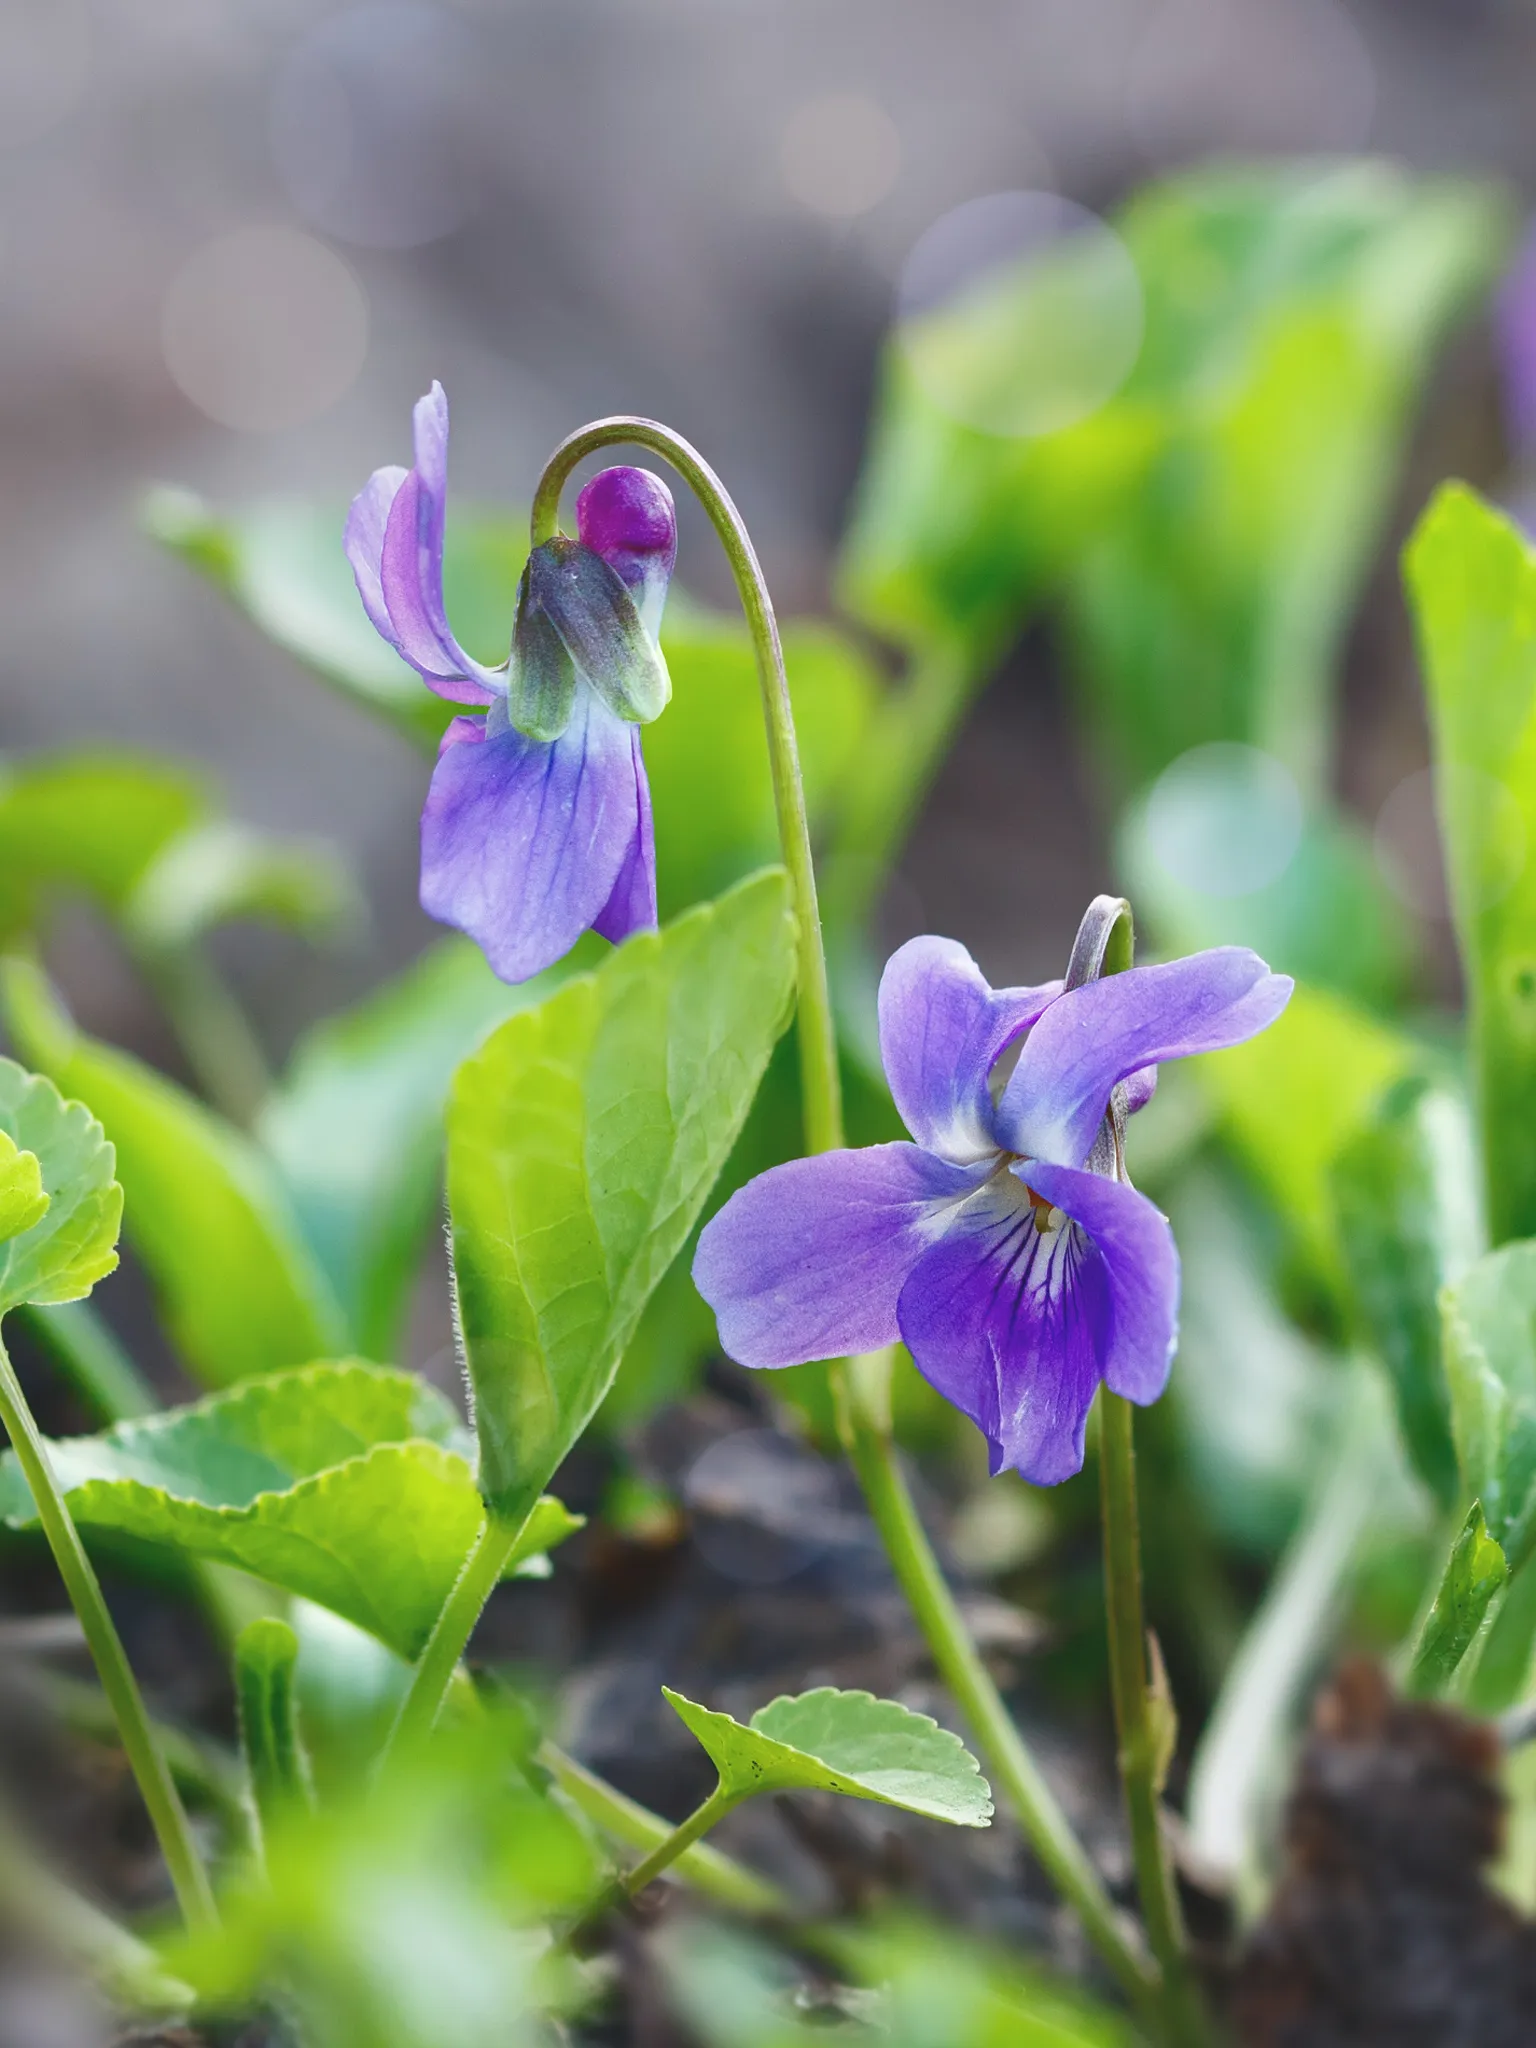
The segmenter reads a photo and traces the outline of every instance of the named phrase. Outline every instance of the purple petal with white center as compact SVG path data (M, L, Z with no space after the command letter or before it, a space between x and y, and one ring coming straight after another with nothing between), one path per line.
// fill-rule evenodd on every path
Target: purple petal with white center
M467 933L481 946L494 972L506 982L522 982L559 959L607 909L640 830L636 769L630 729L586 690L579 691L571 723L556 742L532 741L503 722L492 732L487 721L455 720L434 772L422 816L421 902L428 914ZM454 740L454 727L473 728ZM490 719L506 719L499 705Z
M1165 1389L1176 1342L1180 1280L1178 1255L1169 1221L1148 1198L1125 1184L1088 1172L1031 1160L1012 1170L1085 1232L1107 1283L1109 1314L1099 1361L1100 1373L1113 1392L1143 1406L1156 1400Z
M602 557L627 585L648 631L655 637L659 632L663 608L676 557L677 543L674 498L664 481L647 470L616 465L599 473L581 490L576 507L578 537L585 546Z
M1147 1066L1241 1043L1273 1023L1288 1002L1293 985L1289 977L1272 973L1257 955L1245 948L1226 947L1109 976L1064 993L1045 1010L1026 1041L1000 1102L997 1122L1008 1150L1074 1167L1086 1160L1115 1084Z
M985 1159L1000 1149L987 1075L1008 1044L1040 1016L1061 990L1061 984L993 991L964 947L949 939L926 936L907 941L887 962L879 989L879 1023L882 1060L898 1111L917 1142L953 1162L968 1163Z
M1085 1234L1067 1221L1042 1231L1027 1192L1011 1175L1001 1175L956 1215L945 1235L923 1252L900 1291L898 1326L919 1371L941 1395L973 1419L988 1439L992 1473L1012 1468L1037 1485L1057 1484L1082 1468L1086 1418L1102 1375L1101 1363L1112 1326L1112 1304L1104 1263Z
M385 603L381 580L382 553L389 511L408 472L396 465L376 470L351 504L344 531L344 547L366 614L380 636L398 650L398 640Z
M616 944L636 931L654 928L657 922L657 906L654 831L650 794L638 727L629 725L636 790L637 824L628 853L608 901L592 925L601 936Z
M431 392L417 402L413 416L415 465L400 482L389 505L378 562L378 583L392 643L437 693L457 702L489 704L505 689L500 673L473 660L459 644L447 623L442 586L447 484L448 407L441 385L434 383Z
M835 1151L774 1167L735 1193L703 1230L692 1268L696 1288L717 1315L721 1345L729 1356L748 1367L775 1368L875 1349L897 1339L897 1302L903 1283L956 1206L977 1189L981 1175L935 1158L915 1145L890 1143L857 1150Z

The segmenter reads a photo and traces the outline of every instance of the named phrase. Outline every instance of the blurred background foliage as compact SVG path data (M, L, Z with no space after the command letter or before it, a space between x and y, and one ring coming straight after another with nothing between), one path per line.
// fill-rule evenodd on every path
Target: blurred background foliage
M368 628L338 544L347 493L406 446L409 401L437 374L456 406L448 602L462 639L487 660L504 650L537 462L582 416L652 410L698 440L740 498L778 592L828 919L854 1141L899 1134L873 1046L873 978L889 946L921 928L962 937L997 983L1055 974L1083 900L1105 885L1131 894L1147 952L1250 943L1302 985L1272 1034L1169 1080L1131 1133L1131 1170L1173 1217L1184 1254L1183 1336L1172 1395L1143 1428L1150 1601L1184 1716L1177 1776L1197 1853L1246 1878L1268 1835L1293 1710L1335 1633L1384 1649L1403 1637L1473 1489L1513 1576L1473 1692L1490 1709L1525 1695L1536 1624L1526 1522L1536 1369L1510 1331L1530 1275L1496 1245L1533 1228L1526 1057L1534 969L1528 703L1536 577L1522 534L1473 492L1442 495L1408 555L1440 778L1436 784L1392 552L1447 469L1518 501L1521 356L1492 365L1490 310L1519 243L1517 124L1494 163L1486 109L1518 105L1531 28L1516 9L1228 3L897 11L737 10L532 8L517 43L496 10L405 5L251 11L229 0L178 0L174 37L155 8L54 3L0 33L51 119L7 158L19 252L0 280L20 315L0 349L0 413L15 427L0 848L4 1019L15 1053L91 1104L117 1146L132 1270L91 1309L31 1312L31 1338L91 1425L194 1391L350 1353L455 1381L439 1226L442 1116L453 1071L495 1023L602 956L598 941L521 990L413 910L414 813L447 712ZM509 2005L591 1997L517 1932L579 1895L592 1843L516 1781L505 1812L477 1807L471 1762L421 1766L392 1803L295 1816L223 1943L168 1964L219 1999L279 1980L327 2041L503 2042ZM664 917L715 894L774 855L773 818L749 648L702 525L684 508L683 584L664 629L674 703L647 735ZM1102 1693L1091 1476L1050 1495L978 1482L974 1444L910 1371L898 1418L948 1506L954 1559L1051 1631L1028 1684L1043 1713ZM1117 2022L901 1927L870 1938L890 2040L1116 2042ZM646 1427L701 1383L714 1345L683 1256L651 1302L602 1417L599 1492L618 1536L675 1527L680 1504L647 1463ZM731 2048L798 2040L830 2019L791 2013L775 1956L685 1923L656 1965L704 2039ZM399 1679L394 1659L300 1620L313 1727L359 1728ZM714 1200L799 1145L794 1060L781 1046ZM821 1374L774 1380L794 1427L830 1441ZM1472 1010L1472 1061L1460 1049L1454 911ZM1439 1290L1461 1318L1447 1374Z

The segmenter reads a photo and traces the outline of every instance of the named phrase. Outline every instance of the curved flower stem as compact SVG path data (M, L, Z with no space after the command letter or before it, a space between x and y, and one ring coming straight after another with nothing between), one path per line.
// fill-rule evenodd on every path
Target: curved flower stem
M105 1692L111 1704L124 1749L147 1808L183 1915L192 1928L214 1925L217 1915L210 1883L185 1810L155 1738L144 1701L95 1575L49 1462L47 1452L6 1351L0 1341L0 1417L14 1449L65 1587L82 1627Z
M592 424L567 437L551 455L534 494L531 535L537 547L557 532L559 501L565 481L584 456L618 443L636 444L664 458L683 478L710 517L730 563L753 644L762 691L778 830L796 904L799 1050L808 1150L819 1153L843 1143L841 1088L814 869L793 718L777 625L763 574L743 520L717 475L686 440L655 420L618 415Z
M1149 1680L1143 1606L1132 1406L1105 1386L1100 1393L1100 1466L1109 1656L1119 1761L1138 1889L1150 1944L1163 1974L1163 2008L1180 2048L1194 2048L1209 2037L1200 1999L1189 1972L1182 1916L1160 1816L1161 1780L1166 1763Z
M897 1458L890 1422L890 1354L879 1353L830 1367L844 1437L885 1548L939 1668L962 1705L1000 1785L1008 1793L1036 1853L1079 1913L1108 1964L1143 2011L1157 1995L1157 1974L1120 1918L1023 1742L970 1638L920 1523ZM837 1054L810 841L790 698L771 600L745 525L717 476L686 440L658 422L620 415L583 428L559 444L540 478L533 501L532 540L536 547L556 534L562 486L583 457L617 444L635 444L663 457L688 484L708 513L730 561L757 657L781 842L797 905L799 953L799 1034L807 1152L834 1150L844 1144Z
M416 1664L378 1763L380 1768L397 1747L423 1739L434 1727L454 1680L459 1662L489 1597L495 1589L524 1525L489 1513Z
M739 1803L741 1794L728 1792L721 1784L690 1816L669 1831L665 1838L637 1865L622 1877L622 1888L629 1897L635 1897Z

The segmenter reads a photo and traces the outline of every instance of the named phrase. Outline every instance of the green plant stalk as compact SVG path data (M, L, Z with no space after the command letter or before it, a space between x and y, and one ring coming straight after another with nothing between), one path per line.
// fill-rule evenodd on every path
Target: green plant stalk
M270 1067L248 1016L213 962L195 941L169 946L134 945L133 956L167 1018L202 1091L215 1108L240 1128L248 1128L273 1085Z
M653 1852L675 1832L670 1824L622 1793L547 1740L536 1751L536 1763L547 1772L578 1811L615 1841L641 1851ZM760 1917L789 1918L794 1904L778 1887L707 1844L696 1842L676 1856L676 1874L704 1895L731 1909Z
M1110 1677L1118 1740L1118 1757L1139 1896L1149 1941L1163 1975L1163 2013L1172 2041L1190 2048L1209 2037L1198 1995L1188 1971L1182 1915L1161 1824L1159 1740L1152 1709L1143 1608L1132 1406L1105 1386L1100 1391L1099 1451Z
M488 1599L495 1589L524 1525L489 1513L416 1664L379 1761L381 1767L397 1747L423 1741L436 1723L453 1682L461 1658Z
M709 1797L681 1823L669 1830L665 1837L643 1860L623 1876L622 1888L629 1897L636 1897L740 1802L742 1794L729 1792L720 1784Z
M184 1808L154 1734L143 1699L90 1562L53 1473L46 1449L4 1346L0 1342L0 1416L27 1481L46 1536L115 1715L120 1736L153 1825L184 1917L191 1928L205 1928L217 1921L212 1890Z
M194 2004L194 1992L167 1973L156 1953L34 1859L18 1839L7 1816L0 1816L0 1915L52 1951L78 1965L108 1996L134 2012L164 2014L188 2012Z
M583 457L620 442L642 447L666 460L689 486L709 516L730 563L754 649L762 691L778 831L796 905L799 1055L808 1147L812 1153L835 1148L843 1143L841 1086L808 820L804 801L795 728L776 619L763 574L744 522L717 475L685 439L660 423L639 417L617 416L593 423L563 440L549 459L535 491L530 526L535 548L556 535L561 489Z
M1119 1916L1028 1752L975 1649L921 1527L898 1463L890 1422L890 1354L880 1353L855 1361L837 1361L830 1369L847 1445L879 1533L941 1672L960 1677L977 1736L995 1776L1013 1801L1033 1847L1081 1916L1109 1966L1142 2009L1156 1992L1157 1976ZM555 536L562 486L582 458L616 444L639 445L668 461L699 498L722 542L734 575L756 657L783 856L795 895L798 935L798 1029L807 1152L838 1149L844 1142L836 1037L792 708L771 598L744 523L718 477L684 439L655 421L619 415L582 428L557 446L540 479L533 500L531 537L534 547Z
M209 1742L192 1736L182 1729L154 1719L150 1722L158 1747L177 1786L214 1811L226 1827L237 1833L245 1832L247 1821L241 1798L240 1772L233 1758ZM25 1672L7 1670L5 1683L35 1698L75 1733L97 1740L111 1740L117 1728L110 1703L102 1691L88 1680L73 1678L35 1667Z
M273 1827L285 1816L314 1804L308 1764L300 1735L294 1681L299 1639L287 1624L268 1616L252 1623L236 1642L234 1668L241 1740L258 1839L264 1849Z

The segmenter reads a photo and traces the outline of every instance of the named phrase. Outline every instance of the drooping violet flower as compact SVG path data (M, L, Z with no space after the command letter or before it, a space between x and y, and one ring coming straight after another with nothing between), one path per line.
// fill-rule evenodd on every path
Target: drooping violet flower
M889 960L878 993L882 1059L897 1107L915 1141L827 1153L773 1168L736 1193L703 1231L692 1273L701 1294L716 1312L724 1351L748 1367L770 1368L872 1350L901 1338L926 1379L985 1433L993 1474L1012 1466L1037 1484L1055 1484L1081 1469L1087 1413L1100 1382L1140 1405L1155 1401L1166 1385L1176 1334L1180 1268L1168 1220L1116 1173L1115 1145L1098 1142L1117 1084L1127 1083L1125 1109L1148 1100L1157 1062L1238 1043L1268 1026L1283 1009L1293 985L1247 949L1223 948L1072 987L991 990L968 953L949 939L917 937ZM1026 1032L1015 1069L995 1101L988 1077L1002 1053Z
M344 541L364 607L374 626L438 695L480 710L453 719L447 728L422 815L421 902L429 914L474 938L501 979L520 983L555 962L588 927L614 942L656 923L654 834L638 724L661 710L670 689L656 637L676 551L675 512L668 487L648 471L618 466L599 473L577 499L578 540L556 537L533 551L519 587L511 657L500 667L483 666L462 648L446 618L442 581L447 483L448 407L440 384L414 407L414 468L380 468L353 501Z

